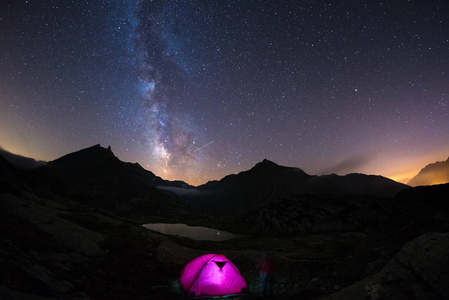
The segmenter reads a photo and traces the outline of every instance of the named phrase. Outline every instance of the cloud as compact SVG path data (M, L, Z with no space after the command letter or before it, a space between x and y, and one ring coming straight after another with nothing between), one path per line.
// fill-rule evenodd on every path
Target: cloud
M336 163L336 164L332 165L327 168L323 169L322 174L329 174L333 173L338 174L346 174L356 172L360 172L360 169L368 163L373 160L374 154L372 153L360 153L349 157Z
M213 192L207 191L201 191L196 189L188 188L173 187L167 186L158 186L156 187L162 190L170 191L174 193L179 196L184 196L188 195L189 196L198 196L203 195L210 194Z

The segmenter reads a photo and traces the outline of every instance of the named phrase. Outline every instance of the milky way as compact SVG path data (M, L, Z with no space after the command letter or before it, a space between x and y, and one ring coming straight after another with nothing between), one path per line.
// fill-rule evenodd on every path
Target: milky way
M111 148L120 159L139 163L163 178L184 180L195 185L247 169L265 158L283 165L299 167L312 174L360 172L388 176L395 179L412 176L428 163L448 158L449 153L449 5L446 1L96 1L1 1L0 11L0 146L12 152L49 161L69 152L100 143Z

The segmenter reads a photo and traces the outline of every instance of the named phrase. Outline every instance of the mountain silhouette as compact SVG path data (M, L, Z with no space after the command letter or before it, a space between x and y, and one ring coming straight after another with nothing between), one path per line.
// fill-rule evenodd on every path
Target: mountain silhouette
M16 167L20 169L26 170L30 170L46 164L46 162L44 161L35 160L35 159L15 154L5 150L4 149L0 147L0 155L4 157L3 158Z
M195 188L181 181L167 181L144 169L137 163L123 162L115 156L110 147L105 148L98 144L63 156L31 171L32 175L47 181L55 193L75 199L89 205L106 209L123 216L137 214L143 216L156 214L145 209L140 206L155 206L162 215L170 214L170 207L173 208L171 214L175 214L179 211L188 212L185 202L207 213L218 215L227 214L237 214L249 211L267 202L294 195L311 194L323 194L346 195L353 194L392 198L401 190L408 186L380 176L357 174L350 174L343 176L333 174L320 176L310 175L298 168L282 166L266 159L259 163L249 170L227 176L219 181L211 181ZM176 199L174 192L179 194Z
M19 182L22 186L26 184L29 183L30 179L25 177L22 171L14 166L6 159L0 154L0 193L10 193L15 195L19 193Z
M249 170L235 175L229 175L218 181L212 181L197 187L196 190L202 193L184 197L188 202L213 214L227 214L244 212L254 208L266 202L281 198L299 194L334 194L338 195L353 194L364 194L392 198L401 190L408 186L381 176L358 174L350 174L343 176L333 174L320 176L309 175L299 168L280 166L275 163L265 159Z
M46 165L32 170L30 174L48 181L54 192L62 196L71 198L90 206L105 209L121 216L138 217L145 218L158 215L166 217L180 213L189 212L186 206L175 199L168 193L156 188L155 186L171 186L189 188L186 183L179 181L172 182L164 180L137 164L123 162L116 157L110 147L104 148L98 145L68 154L51 162Z
M443 161L432 163L423 168L419 173L408 182L408 185L412 186L431 185L449 183L449 158L445 161Z
M68 154L48 163L47 165L37 168L35 172L47 176L58 176L65 180L72 180L77 181L85 177L92 177L100 174L103 175L121 177L131 177L141 182L155 186L189 187L189 185L182 181L172 181L164 180L153 173L143 168L137 163L124 162L120 160L115 156L110 147L104 148L99 144Z

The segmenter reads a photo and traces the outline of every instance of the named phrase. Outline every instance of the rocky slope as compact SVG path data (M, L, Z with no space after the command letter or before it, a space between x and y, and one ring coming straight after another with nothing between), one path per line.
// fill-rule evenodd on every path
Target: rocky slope
M298 195L273 200L265 203L257 208L245 213L220 218L210 226L220 227L229 231L250 234L259 234L275 236L282 236L297 232L311 233L336 232L362 232L381 233L399 229L408 234L410 238L431 231L449 231L449 205L448 201L449 189L449 184L424 187L408 188L398 193L396 197L392 199L366 195L322 195L318 194Z
M220 225L228 231L260 235L283 236L299 232L307 233L334 232L384 232L388 227L394 214L394 205L390 199L364 195L310 195L298 195L271 201L247 213L223 218Z
M414 300L424 300L445 299L449 299L449 274L447 271L449 267L449 260L447 256L447 250L449 247L449 233L427 233L409 242L378 272L360 281L325 299L330 300L345 299L349 300L354 299L370 299L374 300L381 299Z

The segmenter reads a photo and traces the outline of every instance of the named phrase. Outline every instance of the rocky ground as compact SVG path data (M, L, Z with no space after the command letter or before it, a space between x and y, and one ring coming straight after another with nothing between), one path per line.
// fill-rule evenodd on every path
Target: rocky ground
M115 217L105 212L94 210L77 205L61 203L61 199L47 199L31 194L24 193L17 196L1 194L1 279L0 296L4 299L181 299L172 286L183 266L192 259L204 253L223 253L239 268L252 292L251 298L258 298L258 275L255 266L265 251L274 253L281 263L275 282L273 299L382 299L443 299L449 295L447 269L449 265L446 251L449 247L449 235L445 233L427 233L406 243L406 236L382 233L372 234L358 232L302 233L280 237L252 236L220 242L194 241L187 238L167 236L144 229L138 224Z

